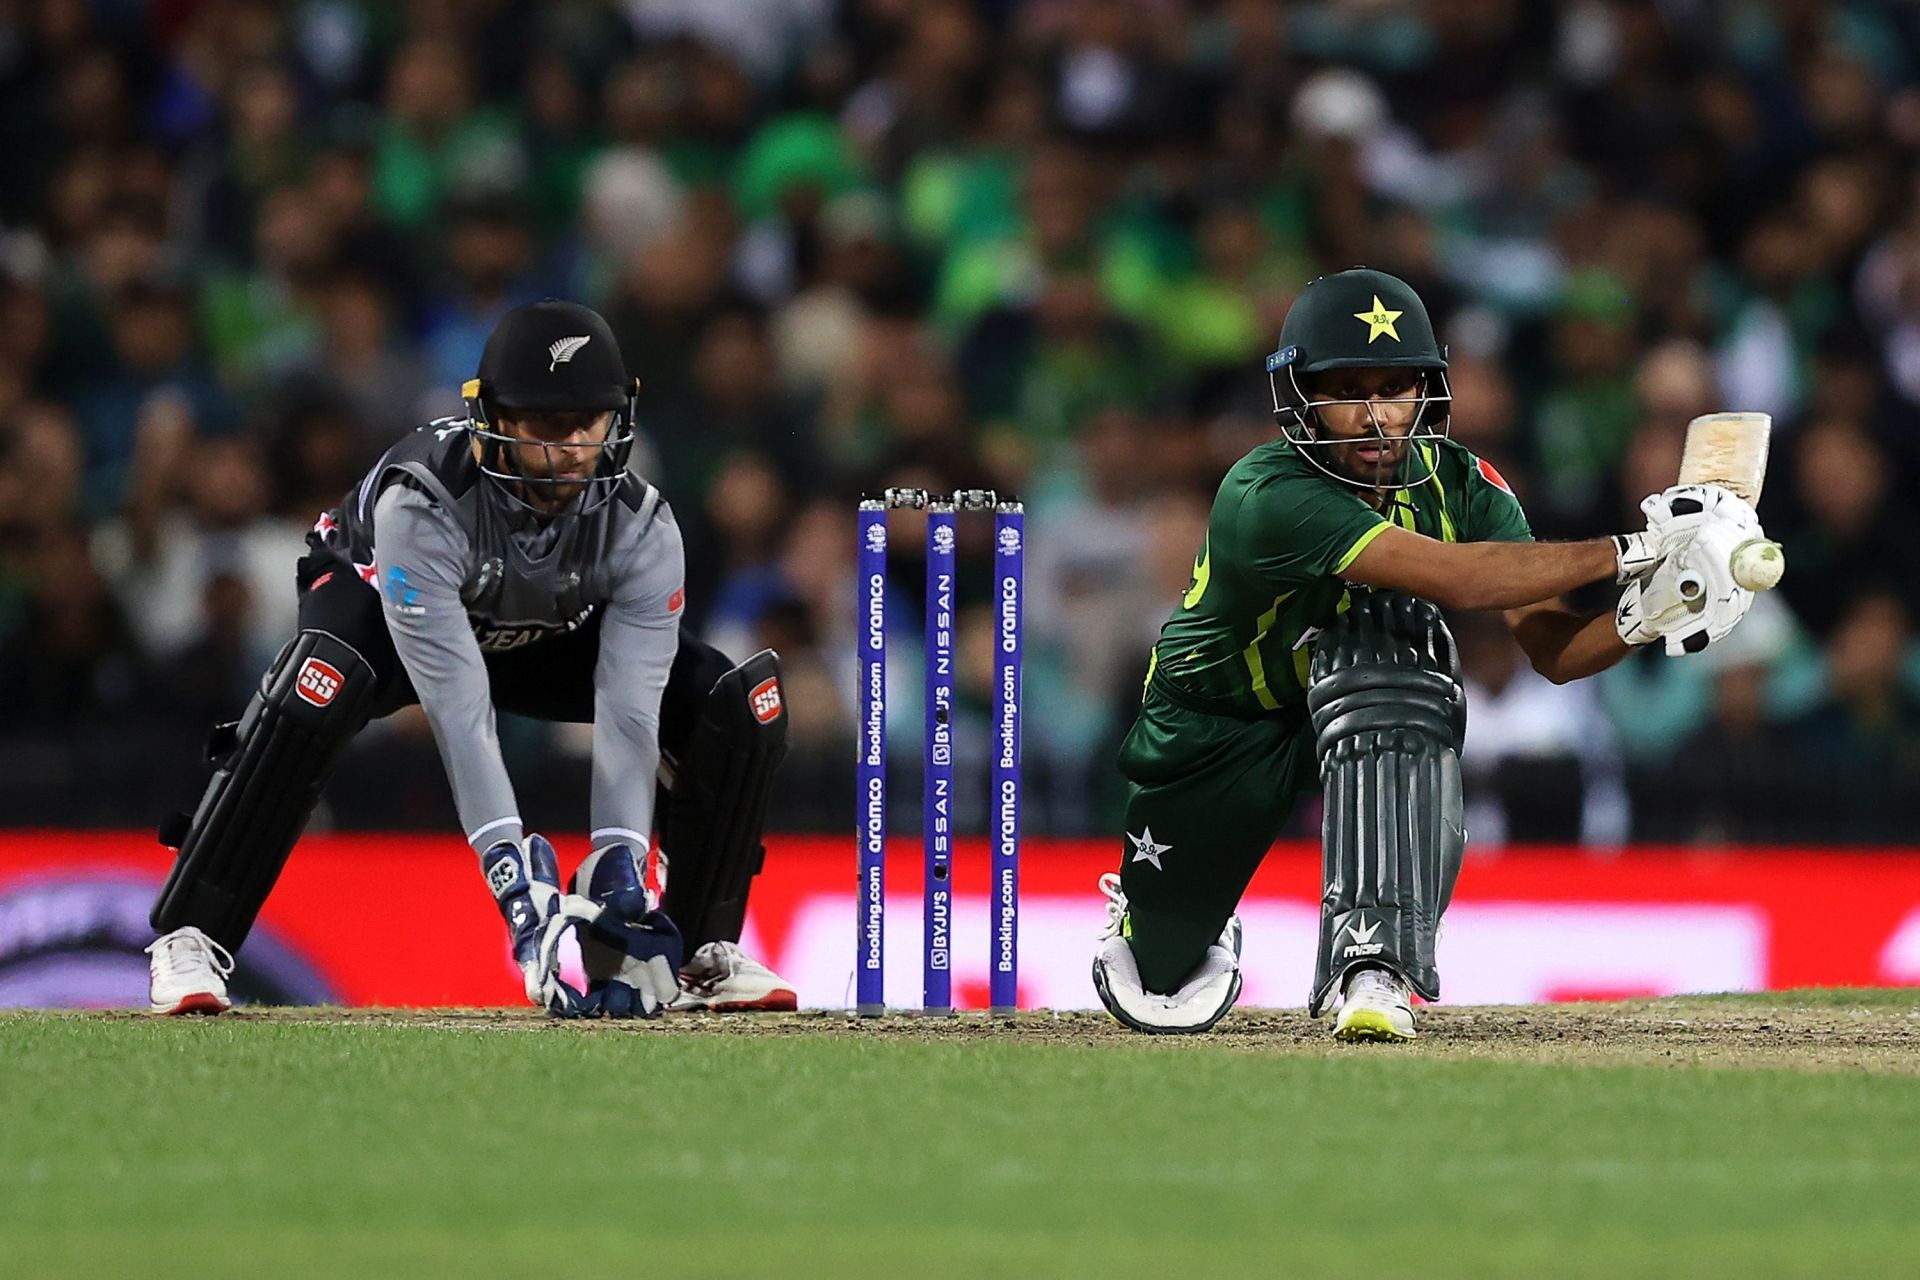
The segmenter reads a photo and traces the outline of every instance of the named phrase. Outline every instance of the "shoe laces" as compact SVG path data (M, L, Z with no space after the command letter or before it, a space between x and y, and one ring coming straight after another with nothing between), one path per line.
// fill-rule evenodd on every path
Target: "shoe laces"
M1103 937L1117 936L1123 929L1127 912L1127 900L1121 886L1121 875L1115 871L1100 875L1098 882L1099 890L1105 895L1108 924Z
M173 977L188 977L204 967L211 967L222 980L231 975L235 962L228 951L197 928L189 926L158 939L144 950L153 956L166 974Z
M1408 1002L1407 990L1403 981L1387 970L1375 967L1359 970L1351 979L1347 985L1346 999L1350 1001L1360 1000L1370 1003L1404 1004Z
M746 955L735 942L721 940L706 944L697 949L683 966L681 972L683 981L705 988L714 988L734 975Z

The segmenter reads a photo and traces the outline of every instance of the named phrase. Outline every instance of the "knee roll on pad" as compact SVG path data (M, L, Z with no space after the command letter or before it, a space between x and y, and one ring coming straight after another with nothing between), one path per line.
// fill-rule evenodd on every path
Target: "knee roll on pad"
M1308 700L1324 792L1322 909L1318 957L1309 1009L1321 1013L1347 971L1358 964L1382 964L1403 975L1424 998L1439 998L1434 936L1460 870L1465 840L1459 752L1465 729L1465 703L1455 646L1436 606L1399 593L1354 593L1350 608L1319 638L1311 661Z
M151 925L161 933L194 924L230 951L238 951L307 821L342 748L365 722L376 682L375 672L355 649L325 631L303 631L280 652L240 721L218 726L209 739L209 755L217 769L193 815L173 815L160 825L160 841L178 849L175 864L150 915Z
M720 676L709 691L682 758L674 763L673 778L661 820L661 849L666 867L663 910L681 928L689 954L708 941L738 941L743 924L751 881L764 864L763 830L774 775L786 752L788 726L778 655L765 649Z

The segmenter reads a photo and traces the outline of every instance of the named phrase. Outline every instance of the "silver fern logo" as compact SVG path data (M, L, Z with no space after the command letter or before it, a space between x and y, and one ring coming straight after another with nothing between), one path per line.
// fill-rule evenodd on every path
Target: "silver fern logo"
M570 362L580 349L591 340L591 335L561 338L548 347L551 360L549 369L550 373L556 371L558 364Z

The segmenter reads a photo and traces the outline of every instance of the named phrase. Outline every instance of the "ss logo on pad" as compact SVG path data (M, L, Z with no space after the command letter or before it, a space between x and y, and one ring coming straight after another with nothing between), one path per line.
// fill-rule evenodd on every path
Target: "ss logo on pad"
M749 694L750 707L757 721L762 724L770 723L779 716L783 708L782 696L777 679L770 677L753 688Z
M296 694L303 700L317 707L323 707L329 704L337 694L344 681L342 674L330 664L316 658L309 657L305 660L296 680Z

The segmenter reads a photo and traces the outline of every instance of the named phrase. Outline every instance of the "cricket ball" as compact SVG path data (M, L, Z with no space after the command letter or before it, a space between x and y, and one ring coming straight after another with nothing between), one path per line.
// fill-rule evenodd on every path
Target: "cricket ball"
M1781 580L1786 564L1783 550L1779 543L1764 539L1752 539L1735 548L1730 559L1730 569L1734 579L1742 588L1757 592L1771 589Z

